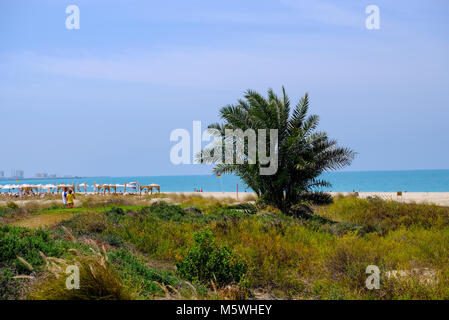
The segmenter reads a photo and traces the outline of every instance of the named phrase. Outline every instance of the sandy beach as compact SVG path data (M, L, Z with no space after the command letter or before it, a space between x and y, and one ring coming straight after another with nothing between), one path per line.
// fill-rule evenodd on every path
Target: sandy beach
M449 192L407 192L402 194L402 196L398 196L396 192L360 192L358 197L364 198L377 196L385 200L391 200L408 203L423 203L434 204L442 206L449 206ZM238 192L238 196L236 192L165 192L165 194L173 194L189 196L211 197L219 199L231 198L237 200L244 200L248 197L254 197L257 195L251 192ZM30 201L56 202L59 200L49 200L45 199L15 200L16 204L22 205ZM341 195L350 195L354 193L350 192L331 192L332 196ZM4 205L9 201L0 200L0 205ZM78 199L75 203L79 203Z
M442 206L449 206L449 192L406 192L402 193L402 196L398 196L396 192L360 192L359 195L360 198L364 198L376 196L381 198L385 200L393 200L408 203L423 203L436 204ZM353 193L347 192L343 192L341 193L332 193L334 196L338 194L348 195Z
M397 196L397 192L360 192L358 197L363 198L376 196L386 200L392 200L410 203L414 202L417 203L431 203L443 206L449 206L449 192L407 192L402 194L402 196ZM173 194L196 195L206 197L214 197L219 199L226 198L230 198L237 199L237 195L236 192L204 192L200 193L196 192L166 192ZM238 199L243 199L248 196L255 196L255 193L247 192L238 192ZM334 196L339 194L344 195L354 194L350 192L330 192Z

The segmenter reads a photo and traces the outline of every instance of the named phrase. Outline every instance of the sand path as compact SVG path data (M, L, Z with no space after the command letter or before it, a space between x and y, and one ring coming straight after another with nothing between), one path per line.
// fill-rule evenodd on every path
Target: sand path
M40 227L50 227L56 225L61 222L68 219L72 218L74 214L70 212L56 212L54 213L43 213L38 215L34 215L26 218L17 220L9 224L13 226L24 227L32 229L36 229Z

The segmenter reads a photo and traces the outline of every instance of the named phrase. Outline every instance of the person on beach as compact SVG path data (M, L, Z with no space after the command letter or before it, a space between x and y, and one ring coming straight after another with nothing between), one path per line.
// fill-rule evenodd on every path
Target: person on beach
M73 192L71 191L73 190L69 190L67 196L67 205L69 208L73 208L74 206L74 202L75 196Z
M67 202L68 188L64 188L64 190L62 194L62 198L64 206L67 206L68 203Z

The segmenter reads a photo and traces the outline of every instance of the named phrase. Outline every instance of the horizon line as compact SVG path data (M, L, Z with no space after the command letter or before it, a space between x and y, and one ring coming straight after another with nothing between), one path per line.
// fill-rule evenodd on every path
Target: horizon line
M189 176L203 176L216 175L211 173L209 174L187 174L165 175L123 175L115 176L111 175L93 176L83 176L61 177L52 177L54 178L46 177L28 177L20 178L17 180L22 180L33 179L37 180L66 179L72 179L95 178L110 178L133 177L166 177ZM349 170L331 171L327 171L323 173L351 173L374 172L401 172L424 171L449 171L449 169L409 169L403 170L389 169L384 170ZM2 177L0 180L6 180L17 179L16 177Z

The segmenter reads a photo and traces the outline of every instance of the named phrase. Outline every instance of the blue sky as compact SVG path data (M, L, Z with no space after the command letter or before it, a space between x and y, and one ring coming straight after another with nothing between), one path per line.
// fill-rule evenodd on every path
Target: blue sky
M447 132L449 116L449 4L446 0L420 1L362 1L289 0L267 1L114 1L10 0L0 3L0 124L2 128L0 170L23 169L28 177L38 172L79 175L163 175L208 173L211 168L194 165L173 166L170 161L170 132L177 128L192 129L192 120L200 120L205 125L218 121L218 108L236 101L249 88L265 92L270 86L279 92L283 84L294 102L307 91L311 97L311 111L321 116L321 128L345 146L349 146L359 153L350 170L449 169L449 136ZM65 7L74 3L80 7L80 30L67 30ZM371 4L380 7L380 30L365 29L366 6Z

